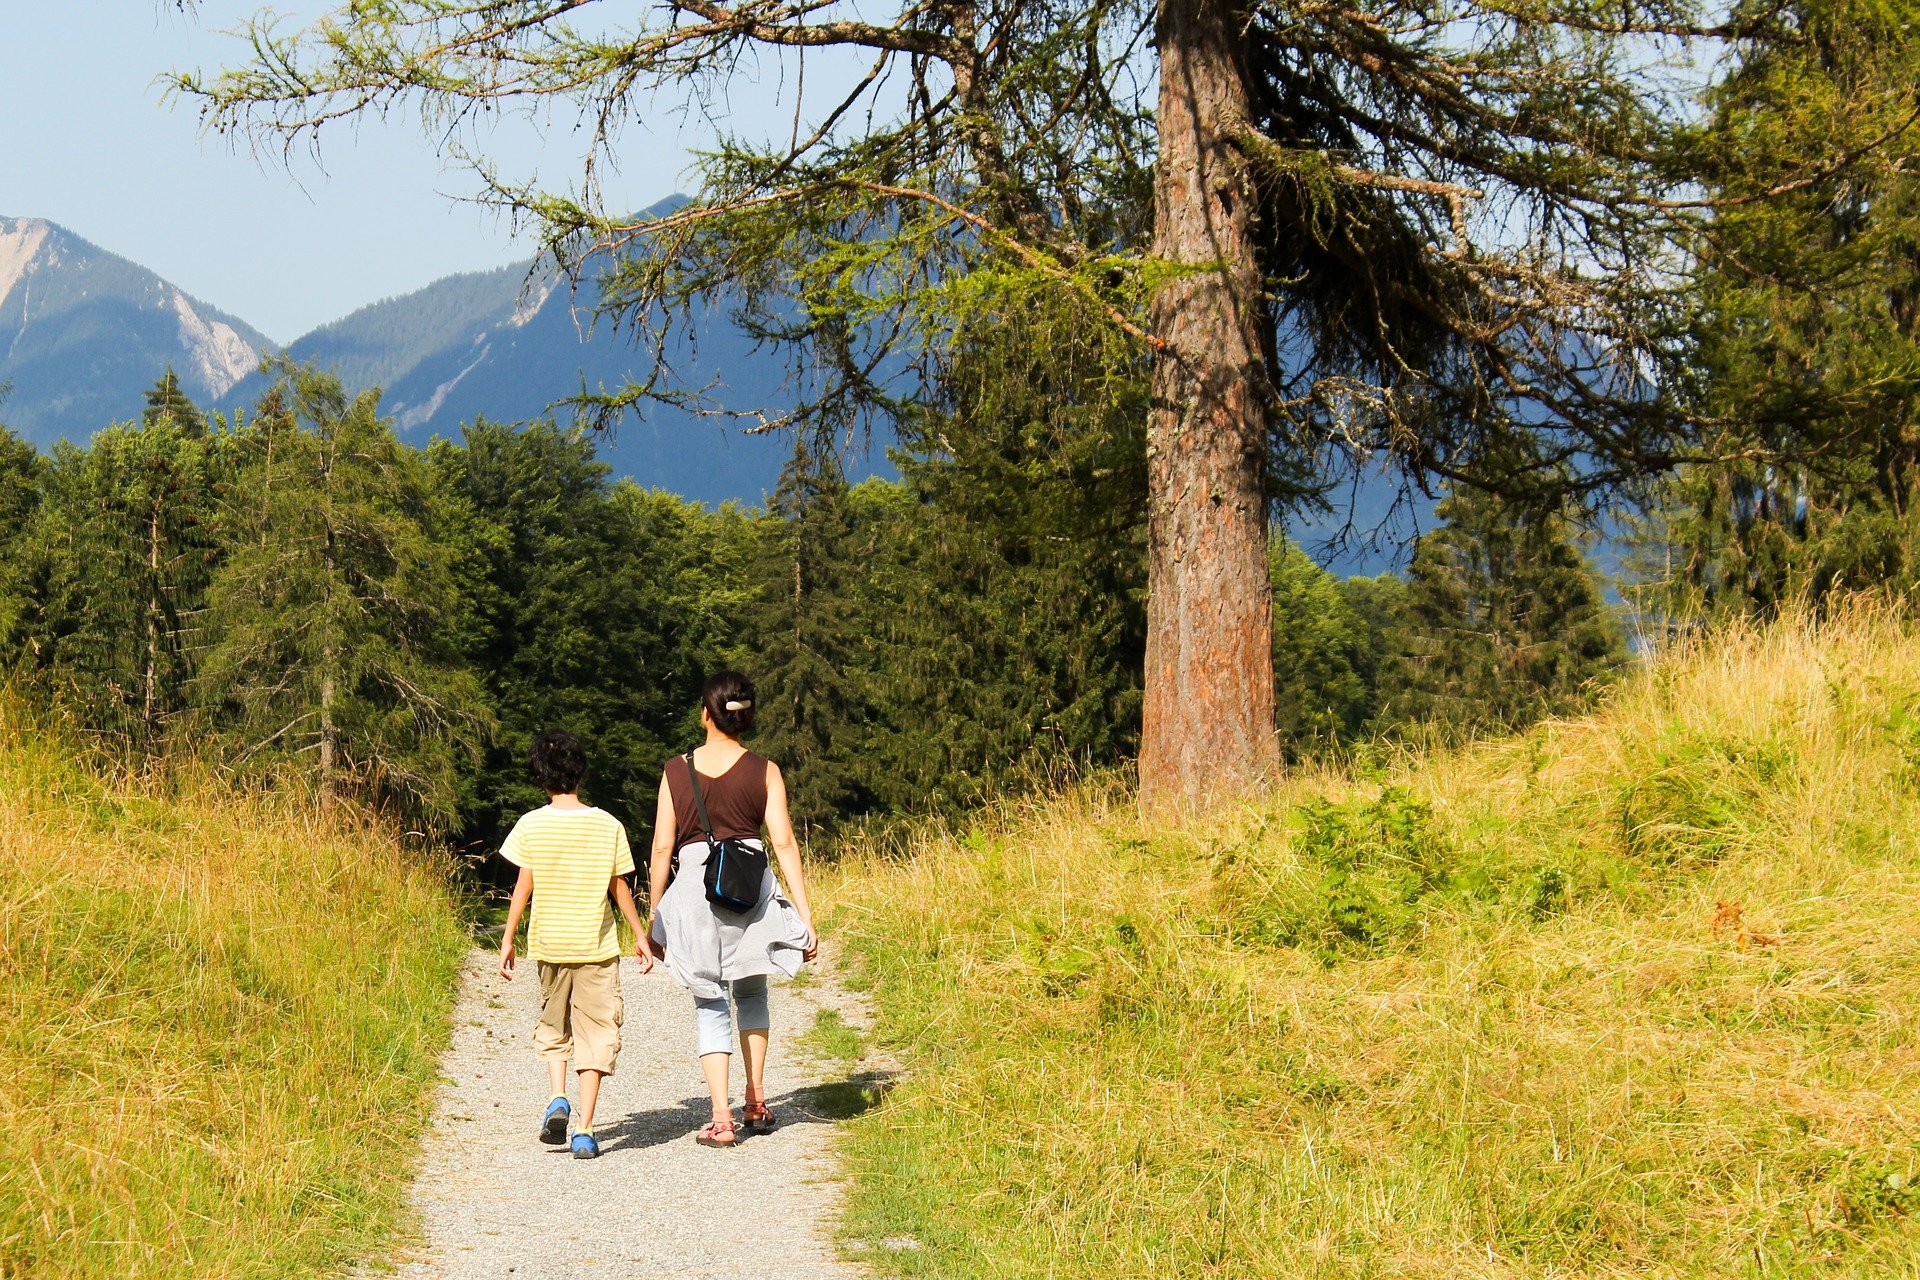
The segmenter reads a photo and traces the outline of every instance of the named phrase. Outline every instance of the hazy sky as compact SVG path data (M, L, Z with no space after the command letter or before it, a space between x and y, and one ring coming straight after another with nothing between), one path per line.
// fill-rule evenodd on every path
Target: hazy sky
M369 121L327 137L320 166L303 159L291 170L200 136L194 103L164 104L154 78L167 69L231 65L246 48L223 33L261 6L254 0L205 0L183 15L171 0L0 0L0 216L45 217L157 273L283 343L376 298L408 291L446 274L501 265L531 253L497 214L447 197L473 194L474 179L442 158L413 121ZM622 138L619 173L606 178L610 202L640 208L686 185L687 153L712 141L712 127L702 120L680 121L670 102ZM553 121L508 121L485 144L508 175L563 185L578 171L577 139L569 115ZM778 66L751 82L738 82L727 106L733 119L750 122L780 119ZM328 7L315 0L277 0L276 12L310 16ZM808 66L808 84L829 87L834 77Z

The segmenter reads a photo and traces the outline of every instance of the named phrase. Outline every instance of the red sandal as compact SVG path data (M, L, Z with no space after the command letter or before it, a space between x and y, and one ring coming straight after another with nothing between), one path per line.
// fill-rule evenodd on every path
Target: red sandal
M714 1120L695 1133L695 1140L699 1145L716 1148L732 1148L736 1143L736 1127L729 1117L725 1120Z
M745 1102L743 1109L743 1117L744 1127L751 1133L763 1133L770 1132L776 1127L777 1121L770 1108L765 1104L764 1099L756 1101L750 1099Z

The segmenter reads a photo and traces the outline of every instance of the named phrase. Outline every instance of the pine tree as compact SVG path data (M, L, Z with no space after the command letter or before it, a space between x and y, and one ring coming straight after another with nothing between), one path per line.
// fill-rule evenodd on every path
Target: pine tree
M1276 725L1284 751L1294 759L1358 738L1368 730L1381 707L1383 673L1404 643L1400 634L1404 587L1398 578L1338 580L1295 544L1278 535L1273 542L1272 567L1277 623L1274 633Z
M1623 666L1624 650L1618 626L1564 516L1514 506L1484 493L1462 489L1451 494L1437 508L1444 525L1418 540L1409 570L1403 611L1406 650L1388 677L1386 717L1391 721L1431 721L1456 728L1513 727L1579 706L1597 683Z
M190 687L206 590L218 551L211 522L221 463L217 442L165 415L147 425L110 428L96 435L87 450L58 445L45 474L45 492L19 542L11 647L81 710L83 722L128 744L156 750L191 703Z
M1741 461L1687 467L1658 493L1652 520L1641 529L1638 570L1646 603L1678 624L1723 612L1769 613L1788 600L1890 584L1909 591L1920 584L1920 196L1920 121L1913 115L1912 86L1920 77L1920 28L1905 10L1873 0L1792 0L1781 6L1784 23L1740 42L1698 144L1710 189L1729 204L1704 242L1701 410L1723 425ZM1793 189L1761 200L1783 160L1814 175Z
M799 417L837 424L861 407L891 409L883 370L908 357L928 375L981 312L1074 298L1133 341L1154 382L1146 423L1148 596L1141 753L1149 796L1182 802L1259 782L1275 762L1268 531L1272 504L1352 460L1386 457L1418 475L1457 474L1461 458L1522 459L1521 451L1475 448L1490 438L1547 438L1555 464L1530 477L1481 473L1480 482L1514 489L1549 478L1582 490L1638 478L1695 443L1675 390L1684 349L1673 244L1702 221L1673 77L1714 62L1696 51L1771 23L1773 5L1703 21L1683 0L1385 1L1360 7L1253 0L1165 0L1153 5L1017 0L821 13L813 0L689 0L594 21L577 4L336 3L297 31L262 15L248 29L249 64L216 76L176 75L173 87L202 101L211 128L246 131L276 153L359 114L414 107L436 129L512 98L578 111L586 199L513 185L476 157L496 199L535 221L558 260L575 267L588 247L613 259L600 297L662 353L669 326L724 295L765 335L809 345ZM761 144L733 136L704 157L694 205L639 221L591 203L636 85L682 89L694 105L750 63L805 54L855 57L872 69L848 91L801 102L792 127ZM644 381L583 402L609 416L654 395L701 399L654 360Z
M377 412L377 392L348 399L336 380L307 368L283 366L280 391L232 438L238 462L223 514L228 556L209 588L215 632L200 680L229 756L238 763L297 764L312 775L324 800L349 793L422 819L445 823L456 810L459 771L484 740L490 721L479 684L459 660L454 636L459 597L425 461L398 441Z
M872 802L861 785L862 755L870 735L862 679L868 624L861 614L855 584L861 565L856 557L847 483L835 453L801 437L785 468L761 526L761 546L754 573L761 595L748 617L759 697L757 746L787 771L796 820L820 824L865 810Z
M0 426L0 558L10 558L10 548L26 527L39 501L44 462L34 446L16 436L4 426Z
M734 508L709 513L699 505L624 482L613 486L588 434L540 422L519 430L482 420L465 429L463 442L439 441L428 451L436 489L451 511L448 536L461 586L460 652L483 680L500 729L469 784L461 824L469 839L495 842L516 815L540 800L525 779L524 750L533 733L565 726L584 735L593 761L588 794L642 834L650 826L662 761L692 744L692 715L706 670L732 660L748 595L746 519Z
M23 542L40 501L46 463L35 448L0 425L0 671L13 666L20 658L20 621L28 590ZM0 402L4 402L5 384L0 382Z
M202 436L208 431L205 415L180 388L176 374L171 368L144 394L145 407L140 415L143 425L154 425L163 419L170 419L188 436Z
M876 659L871 787L887 810L953 809L1001 788L1051 782L1128 761L1138 749L1145 630L1146 366L1125 343L1098 339L1098 327L1082 306L1035 305L995 312L967 330L942 366L936 396L903 423L902 487L859 486L856 531Z

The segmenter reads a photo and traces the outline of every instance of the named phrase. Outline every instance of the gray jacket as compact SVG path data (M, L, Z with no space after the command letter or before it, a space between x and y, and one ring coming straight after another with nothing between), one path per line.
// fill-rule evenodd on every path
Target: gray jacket
M714 906L706 900L702 876L709 849L703 839L680 847L674 876L653 913L651 938L665 946L665 965L671 975L697 998L710 999L725 995L721 982L777 973L793 978L801 967L810 939L808 930L779 888L771 864L767 870L758 902L751 912L736 914Z

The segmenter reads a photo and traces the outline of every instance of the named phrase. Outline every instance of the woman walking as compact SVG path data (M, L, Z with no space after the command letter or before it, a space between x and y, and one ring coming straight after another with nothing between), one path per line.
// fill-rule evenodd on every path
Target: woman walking
M744 747L739 740L754 724L754 689L738 672L724 671L706 681L700 702L706 741L692 752L667 762L660 791L650 861L651 940L668 970L694 997L700 1063L712 1097L712 1121L695 1135L702 1145L731 1148L737 1140L730 1095L730 1066L736 1031L747 1074L743 1122L748 1132L771 1130L776 1122L766 1102L764 1075L770 1025L766 982L776 971L792 978L818 945L780 767ZM780 876L768 865L751 908L737 912L709 901L704 872L711 851L736 840L762 852L770 841Z

